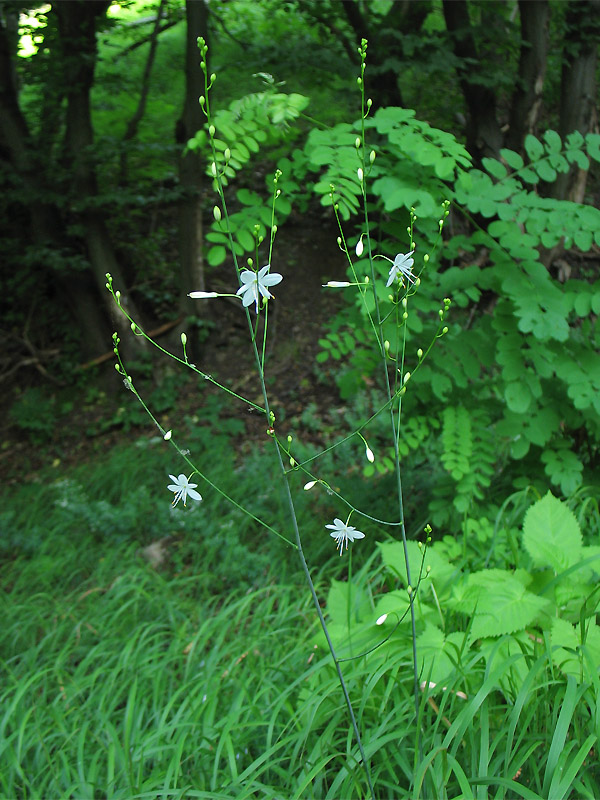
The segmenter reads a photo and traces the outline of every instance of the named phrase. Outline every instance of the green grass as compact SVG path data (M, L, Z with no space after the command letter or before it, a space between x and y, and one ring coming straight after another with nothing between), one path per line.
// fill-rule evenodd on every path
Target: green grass
M320 642L318 624L291 548L251 525L210 491L201 505L171 512L166 472L179 472L162 441L142 441L112 451L103 461L5 495L0 521L2 600L0 707L0 796L7 798L309 798L366 798L367 788L333 666ZM454 674L422 700L420 710L421 752L416 749L410 637L343 665L378 798L593 798L598 796L597 738L600 733L600 680L587 684L568 679L554 667L548 642L535 660L525 653L486 662L478 651L458 654ZM277 528L287 526L276 488L270 492L270 459L256 452L240 467L225 437L208 438L205 431L190 446L215 465L211 476ZM318 593L323 599L346 561L338 558L322 528L324 509L300 504L300 516L309 556L316 551ZM158 572L140 558L139 547L170 534L169 560ZM364 587L380 585L382 576L374 554L352 579ZM509 691L517 662L525 679Z

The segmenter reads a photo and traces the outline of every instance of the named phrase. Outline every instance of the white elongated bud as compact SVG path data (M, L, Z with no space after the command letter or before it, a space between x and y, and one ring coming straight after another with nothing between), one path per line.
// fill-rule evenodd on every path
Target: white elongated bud
M171 439L172 435L172 430L169 430L164 434L163 438L165 441L169 441Z
M364 174L362 168L359 167L357 171L357 175L360 182L362 183L364 178Z
M209 133L211 137L214 137L216 131L215 126L211 124L209 127Z
M372 164L373 164L375 160L376 156L376 152L373 150L371 150L369 157L371 165Z
M305 491L309 491L311 489L316 485L317 481L313 480L311 480L305 484L303 488Z
M228 162L230 160L231 156L231 152L229 148L226 148L224 152L224 157L226 162Z
M218 297L218 294L215 292L210 292L198 291L196 292L188 293L188 297L195 299L205 299Z
M372 463L375 461L375 457L373 452L367 444L366 447L366 457L369 462Z
M217 170L216 163L213 161L211 164L210 170L213 177L216 177L217 174Z
M183 346L185 347L187 343L187 336L185 332L182 332L181 335L181 341Z
M359 149L361 145L361 142L360 137L356 137L355 144L356 149Z
M362 256L364 249L362 234L361 236L357 243L356 248L356 253L357 257L358 257Z
M408 372L404 375L403 382L403 384L406 384L410 378L412 373Z
M344 281L329 281L328 283L323 286L334 288L345 288L351 286L350 282Z
M213 209L213 214L214 218L217 222L221 221L222 216L221 211L219 207L215 205Z
M379 617L376 621L376 625L382 625L386 620L388 615L389 614L385 613Z

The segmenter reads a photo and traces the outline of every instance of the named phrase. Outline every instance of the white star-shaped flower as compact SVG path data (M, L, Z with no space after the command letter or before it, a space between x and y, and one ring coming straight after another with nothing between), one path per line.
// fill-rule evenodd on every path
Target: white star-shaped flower
M415 250L413 250L406 254L398 254L395 258L389 273L389 277L386 286L387 289L396 279L403 277L407 278L410 283L414 284L416 279L411 270L415 260L411 257Z
M352 526L350 526L339 518L335 518L333 524L326 525L325 527L332 530L330 536L336 539L336 544L340 549L340 555L341 557L344 544L348 548L348 541L352 542L356 539L364 538L364 534Z
M173 483L166 488L176 494L172 504L174 507L180 499L183 499L184 506L186 506L186 501L188 496L194 500L201 501L202 497L195 489L198 485L195 483L190 483L185 475L181 474L177 477L171 474L169 476L173 482Z
M282 280L282 275L278 273L269 274L270 265L266 265L257 272L249 270L244 270L240 275L240 279L243 285L237 291L236 295L243 295L242 302L245 307L249 306L252 302L256 302L256 313L258 313L260 295L268 300L273 297L268 288L277 284Z

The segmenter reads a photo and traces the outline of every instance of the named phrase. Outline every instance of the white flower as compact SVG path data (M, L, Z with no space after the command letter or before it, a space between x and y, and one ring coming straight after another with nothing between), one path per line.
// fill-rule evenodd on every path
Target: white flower
M269 274L270 265L266 265L257 272L245 270L240 274L240 279L243 285L238 290L236 294L243 295L242 302L245 307L249 306L252 302L256 302L256 313L258 313L258 307L260 298L259 294L269 300L272 296L268 289L268 287L278 284L282 279L282 275L278 273Z
M411 268L414 263L414 259L411 257L415 250L413 250L406 254L398 254L395 258L389 273L388 281L385 287L389 287L397 278L406 277L409 282L414 284L416 279L411 270Z
M341 557L342 550L345 543L347 550L348 541L352 542L356 539L364 538L364 534L352 526L348 525L338 518L335 518L333 524L326 525L325 527L332 530L330 536L336 539L336 544L339 545Z
M180 499L183 499L184 506L186 506L186 501L188 496L197 501L201 501L202 497L195 489L198 485L195 483L189 483L188 478L183 474L181 474L177 477L171 474L168 476L172 479L173 483L166 488L176 494L172 504L174 507Z

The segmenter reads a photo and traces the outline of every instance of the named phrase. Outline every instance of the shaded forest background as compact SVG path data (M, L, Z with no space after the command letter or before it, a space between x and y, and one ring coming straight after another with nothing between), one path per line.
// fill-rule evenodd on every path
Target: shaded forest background
M112 331L119 331L124 354L147 375L161 402L172 408L179 393L176 379L161 372L142 337L135 337L106 290L106 272L111 274L129 313L170 348L178 347L180 332L187 331L189 353L210 363L219 331L236 329L228 308L190 301L187 291L226 286L230 279L222 235L215 227L205 122L198 100L204 89L196 38L209 41L209 69L218 75L213 94L222 146L236 147L229 171L238 254L253 252L252 225L266 228L269 212L258 208L268 197L274 167L284 164L284 197L278 208L278 222L296 226L294 275L301 275L304 239L334 242L337 235L322 173L333 165L331 150L312 159L320 131L335 132L356 118L357 46L364 35L369 39L367 89L374 110L415 108L416 118L455 135L466 149L463 164L481 168L489 158L503 159L504 147L531 161L525 139L553 128L563 141L576 130L582 137L597 132L598 2L582 2L334 2L161 0L154 3L76 1L47 4L2 2L0 18L0 115L2 379L12 427L42 443L56 438L57 420L74 412L73 387L109 406L119 389L110 361ZM528 430L527 415L552 432L558 444L546 473L568 493L597 470L598 408L580 403L571 390L585 372L594 387L599 377L592 338L578 374L567 377L560 398L550 404L539 380L556 383L527 342L510 368L503 362L507 330L499 338L484 327L503 296L498 284L465 277L495 262L484 245L462 247L455 238L437 258L440 276L458 264L462 337L478 325L492 352L465 379L429 376L414 410L421 414L427 402L440 403L439 424L449 424L440 406L470 386L458 404L480 408L484 399L474 380L505 397L509 410L471 422L474 440L496 422L513 458L522 459L552 445L547 436ZM296 404L301 407L336 382L345 403L371 382L372 364L355 352L340 374L338 331L356 330L361 320L331 300L323 318L338 310L319 352L306 341L307 355L321 362ZM568 237L538 244L538 257L553 285L575 292L568 277L592 287L578 305L592 316L574 324L575 338L588 322L595 329L598 242L586 234L579 242L579 258L566 257ZM597 206L597 180L584 155L570 157L567 169L542 171L532 190L538 198ZM399 183L374 182L373 209L380 217L379 243L401 248L411 188L403 172ZM554 301L541 299L539 308L548 330L539 334L534 322L516 320L541 351L562 339L564 323L546 313ZM453 215L455 234L487 230L497 214L478 207L471 215ZM113 408L105 421L92 423L90 430L121 429L123 422ZM435 166L436 195L452 194L452 179ZM417 440L435 436L435 426L425 425ZM496 388L490 376L499 368L504 376ZM389 152L390 171L397 168L399 155ZM429 179L419 172L413 191ZM518 384L534 387L524 397ZM465 364L459 343L454 356ZM325 263L314 286L330 269ZM348 198L348 219L356 210Z

